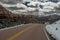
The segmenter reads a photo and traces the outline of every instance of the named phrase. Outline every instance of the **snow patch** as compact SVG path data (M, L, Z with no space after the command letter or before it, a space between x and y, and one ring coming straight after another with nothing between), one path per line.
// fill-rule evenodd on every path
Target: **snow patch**
M60 40L60 20L52 24L46 26L46 29L49 34L51 34L51 36L57 40Z

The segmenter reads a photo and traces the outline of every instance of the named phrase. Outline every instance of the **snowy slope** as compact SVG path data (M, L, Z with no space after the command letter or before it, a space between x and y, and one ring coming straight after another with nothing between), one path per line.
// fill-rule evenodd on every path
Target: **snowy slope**
M49 34L51 34L51 36L57 40L60 40L60 20L52 24L46 26L46 29Z

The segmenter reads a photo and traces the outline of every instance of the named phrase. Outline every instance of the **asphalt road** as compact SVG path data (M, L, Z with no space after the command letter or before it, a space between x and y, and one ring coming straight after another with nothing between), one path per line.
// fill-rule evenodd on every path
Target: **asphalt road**
M48 37L47 38L45 31L44 33L44 29L45 25L41 24L25 24L27 25L13 27L14 28L10 27L12 28L7 28L0 30L0 40L49 40Z

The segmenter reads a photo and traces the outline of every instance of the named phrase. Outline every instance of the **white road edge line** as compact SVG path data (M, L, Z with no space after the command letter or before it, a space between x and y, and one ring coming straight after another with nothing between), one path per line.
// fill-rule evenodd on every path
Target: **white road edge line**
M48 36L45 30L44 31L46 36L48 40L51 40Z

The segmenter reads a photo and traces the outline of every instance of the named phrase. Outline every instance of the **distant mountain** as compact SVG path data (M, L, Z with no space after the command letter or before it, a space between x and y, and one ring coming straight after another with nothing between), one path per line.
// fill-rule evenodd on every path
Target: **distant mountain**
M39 21L46 22L52 23L56 21L60 20L60 16L58 15L49 15L51 16L47 16L37 17L35 18L39 20Z

